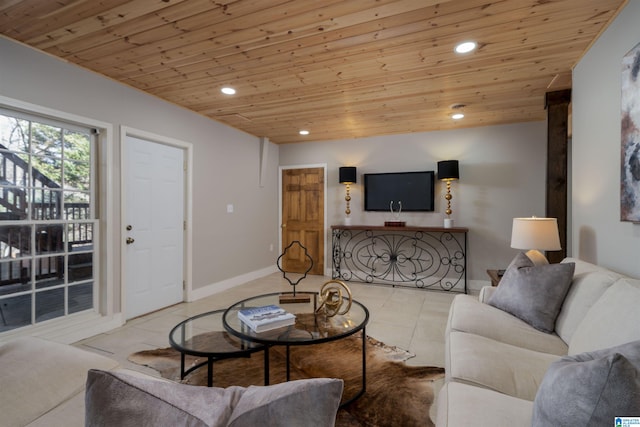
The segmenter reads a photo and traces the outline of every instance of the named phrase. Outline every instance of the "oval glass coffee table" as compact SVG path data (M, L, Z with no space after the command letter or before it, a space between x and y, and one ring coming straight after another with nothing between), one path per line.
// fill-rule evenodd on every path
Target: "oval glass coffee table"
M222 319L225 310L215 310L188 318L175 326L169 334L170 345L181 353L181 379L194 370L208 364L208 386L211 387L213 382L213 363L218 360L241 357L249 357L253 353L260 351L265 348L262 344L252 341L244 340L230 334L223 328ZM206 360L185 370L185 355L189 355L206 358Z
M232 305L224 312L222 320L223 326L228 332L241 340L256 343L264 346L265 385L269 385L269 348L275 346L286 346L286 380L290 381L290 346L311 345L340 340L362 331L362 387L355 395L342 403L342 407L359 398L366 391L366 328L369 318L368 309L358 301L352 300L352 306L346 314L327 317L323 313L315 314L319 305L318 294L314 292L297 292L296 294L310 295L310 301L283 304L279 304L279 298L282 293L275 293L256 296L238 302ZM238 318L238 311L244 308L259 307L268 305L278 305L287 311L296 315L296 321L294 325L258 333L254 332Z

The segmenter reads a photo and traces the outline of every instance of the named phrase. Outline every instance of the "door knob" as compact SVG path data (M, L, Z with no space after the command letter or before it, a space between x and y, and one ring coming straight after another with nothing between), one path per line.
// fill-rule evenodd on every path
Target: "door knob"
M128 236L126 240L126 244L129 244L127 245L134 243L135 240L133 238L129 237Z

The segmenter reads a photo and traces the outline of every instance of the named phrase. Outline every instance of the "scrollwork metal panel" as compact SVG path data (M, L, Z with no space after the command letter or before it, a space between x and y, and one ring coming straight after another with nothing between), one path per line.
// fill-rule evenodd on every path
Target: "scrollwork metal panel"
M447 291L466 292L466 232L407 230L386 230L333 228L333 278L348 281L355 281Z

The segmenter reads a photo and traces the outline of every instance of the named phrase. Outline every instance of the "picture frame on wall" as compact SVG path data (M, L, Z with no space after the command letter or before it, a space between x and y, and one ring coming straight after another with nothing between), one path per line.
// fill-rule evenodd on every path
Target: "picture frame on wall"
M623 57L622 64L621 89L621 189L620 220L629 222L640 223L640 43L639 43Z

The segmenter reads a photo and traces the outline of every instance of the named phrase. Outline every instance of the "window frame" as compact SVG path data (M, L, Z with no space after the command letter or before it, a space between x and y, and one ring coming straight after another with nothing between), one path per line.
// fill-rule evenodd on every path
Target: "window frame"
M92 278L86 281L93 281L93 309L71 314L68 314L67 302L65 302L65 315L51 320L7 331L0 335L19 335L26 331L37 330L45 336L49 330L53 333L65 332L78 338L109 330L123 323L121 314L117 312L114 284L114 237L112 231L115 217L114 213L113 156L113 128L112 124L94 119L44 107L0 95L0 108L9 110L14 115L18 113L25 117L34 117L36 122L48 124L49 120L57 124L62 121L66 129L77 131L77 127L95 129L95 138L91 181L95 183L92 189L92 208L94 212L92 221L95 221L93 239L94 249ZM69 290L68 278L64 279L65 293ZM67 332L70 325L78 328L72 332ZM76 220L86 224L88 220ZM35 308L32 313L32 319L35 315ZM32 297L32 304L36 303ZM64 256L69 256L70 251Z

